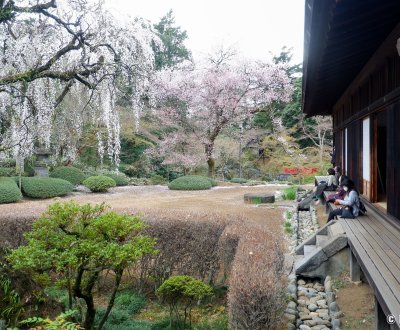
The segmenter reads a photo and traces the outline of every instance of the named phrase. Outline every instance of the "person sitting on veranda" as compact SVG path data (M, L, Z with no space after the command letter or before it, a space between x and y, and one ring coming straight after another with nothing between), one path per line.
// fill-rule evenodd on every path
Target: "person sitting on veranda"
M323 190L324 191L334 191L337 189L338 183L337 179L335 175L335 171L333 168L329 168L327 172L328 176L328 181L326 182L321 182L315 189L314 196L314 200L318 202L322 199Z
M329 203L334 203L336 199L342 200L345 198L346 192L341 185L344 180L349 180L349 177L344 175L341 175L339 181L339 185L337 188L336 192L332 193L333 194L328 195L326 201Z
M340 216L344 218L356 218L359 214L359 208L360 204L359 195L357 191L355 190L353 181L349 179L346 179L341 182L341 185L346 193L344 200L336 199L334 203L336 205L341 206L341 207L330 212L328 218L328 222L332 220L337 216Z

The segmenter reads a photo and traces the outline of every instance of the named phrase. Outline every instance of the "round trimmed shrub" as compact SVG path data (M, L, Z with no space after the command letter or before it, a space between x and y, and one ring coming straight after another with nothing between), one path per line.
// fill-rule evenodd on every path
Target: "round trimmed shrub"
M116 182L111 178L107 176L92 176L83 181L83 185L90 189L93 192L107 192L109 188L114 187L116 186Z
M103 175L113 179L116 183L117 186L125 186L129 184L129 179L124 173L114 172L106 172L101 175Z
M15 174L15 168L4 167L0 167L0 177L7 177L14 176Z
M232 183L241 183L239 184L247 183L248 180L243 178L233 178L229 181Z
M7 203L12 203L22 199L22 195L16 183L12 178L0 177L0 204Z
M63 167L58 167L56 168L50 173L50 177L62 179L68 181L74 185L76 185L80 184L84 181L86 177L83 171L75 167L67 166L61 166Z
M176 179L170 182L168 186L170 190L206 190L211 188L212 186L211 181L209 178L200 176L194 176L190 175L188 176L183 176Z
M42 177L21 177L22 190L23 194L29 197L34 198L38 198L42 199L46 198L50 198L58 196L63 196L73 191L73 185L69 181L61 179L56 178Z

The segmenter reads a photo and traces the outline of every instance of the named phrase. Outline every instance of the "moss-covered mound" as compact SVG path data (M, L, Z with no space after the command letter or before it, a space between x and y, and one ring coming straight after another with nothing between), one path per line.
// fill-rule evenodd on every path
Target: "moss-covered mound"
M78 185L82 183L85 179L86 177L83 171L75 167L67 166L61 166L63 167L58 167L56 168L50 173L50 177L62 179L68 181L74 185Z
M206 177L189 175L190 176L183 176L176 179L170 182L168 186L170 190L204 190L209 189L213 186L211 180L213 180Z
M40 177L23 177L21 181L22 185L22 190L23 194L29 197L34 198L41 198L39 199L49 198L66 195L73 190L73 184L66 180L56 178Z
M16 183L12 178L0 177L0 204L7 203L12 203L22 199L22 195Z
M104 192L108 191L109 188L114 187L116 186L116 182L111 178L107 176L93 176L88 178L82 183L93 192Z

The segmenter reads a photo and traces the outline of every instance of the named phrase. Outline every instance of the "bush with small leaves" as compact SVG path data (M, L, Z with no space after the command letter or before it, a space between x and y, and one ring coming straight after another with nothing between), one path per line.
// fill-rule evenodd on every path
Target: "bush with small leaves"
M0 167L0 177L7 177L14 176L15 174L15 169L13 168L4 167Z
M176 179L170 182L168 186L170 190L206 190L211 188L212 184L210 179L202 176L196 176L191 175L187 176L183 176Z
M111 178L115 181L117 186L127 186L129 183L129 178L124 173L116 172L105 172L100 174Z
M152 176L151 176L150 180L151 184L156 185L165 184L166 182L166 178L162 177L164 176L158 175L154 175Z
M83 181L83 185L90 189L93 192L107 192L109 188L114 187L116 186L116 182L111 178L107 176L92 176Z
M247 183L248 180L243 178L233 178L229 181L232 183L238 183L242 184Z
M188 320L191 325L191 307L197 302L205 298L213 296L213 291L211 287L203 282L192 277L184 275L185 276L173 276L166 280L156 291L157 296L170 305L171 329L173 321L179 330L180 328L185 329L186 323ZM178 306L183 310L179 311Z
M68 181L62 179L43 177L21 177L22 190L23 194L29 197L34 198L50 198L65 195L69 193L73 190L73 185Z
M69 166L61 166L63 167L58 167L56 168L50 173L50 177L62 179L68 181L74 185L76 185L80 184L84 181L86 177L83 171L75 167Z
M94 283L100 281L102 274L111 271L115 274L107 309L99 322L98 329L102 328L112 309L122 278L124 270L129 267L133 267L144 255L157 253L154 248L155 240L142 234L146 226L139 217L107 211L107 207L103 204L93 206L89 204L82 205L72 202L62 204L56 203L51 205L41 218L34 222L31 231L25 234L26 244L11 251L7 258L14 269L29 272L36 279L40 278L41 282L48 286L62 286L68 283L74 283L74 289L70 294L70 299L83 298L86 305L84 323L84 329L92 329L95 321L96 307L94 300Z
M0 177L0 204L7 203L12 203L22 199L22 195L16 183L12 178Z

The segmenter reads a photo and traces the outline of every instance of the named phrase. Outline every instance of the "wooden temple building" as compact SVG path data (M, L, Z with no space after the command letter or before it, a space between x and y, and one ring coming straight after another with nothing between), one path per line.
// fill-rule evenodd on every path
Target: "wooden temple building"
M345 225L349 235L349 242L355 261L359 263L376 296L376 329L400 329L400 315L400 0L305 0L305 28L303 80L303 111L307 116L328 115L333 116L334 148L335 161L354 182L368 210L367 215L352 223L348 221ZM386 322L389 315L393 315L395 322Z

